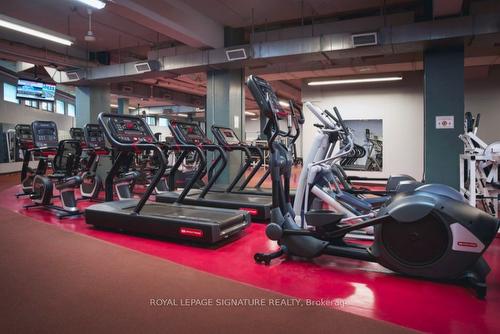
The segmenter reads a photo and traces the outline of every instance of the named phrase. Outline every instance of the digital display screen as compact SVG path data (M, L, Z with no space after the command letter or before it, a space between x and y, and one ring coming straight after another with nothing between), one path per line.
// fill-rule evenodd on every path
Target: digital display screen
M24 80L18 80L17 89L17 98L32 99L47 101L55 101L56 86L55 84L51 84L40 82Z
M230 145L238 145L241 143L232 129L221 129L221 132L226 143Z
M55 135L53 129L51 128L42 128L37 130L37 135L42 136L48 136Z

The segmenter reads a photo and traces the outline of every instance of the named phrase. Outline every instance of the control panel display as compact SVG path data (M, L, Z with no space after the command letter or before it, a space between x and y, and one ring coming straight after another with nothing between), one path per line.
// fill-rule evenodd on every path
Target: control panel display
M17 124L15 128L17 139L22 142L26 142L27 141L32 142L33 138L31 126L26 124Z
M229 128L218 128L219 131L223 139L227 145L240 145L240 141L239 139L233 130Z
M85 141L84 132L82 128L71 128L70 131L70 135L73 140L77 140L84 144Z
M182 123L178 122L174 124L178 129L182 137L181 140L188 144L192 144L196 145L205 143L206 144L210 142L206 137L204 133L198 125L191 123Z
M87 124L85 127L84 131L85 135L85 140L87 145L92 148L104 148L105 146L105 140L103 132L98 124Z
M133 118L118 118L110 118L109 120L112 129L113 135L117 141L125 144L129 144L143 142L152 143L156 142L155 138L151 135L149 130L141 119Z
M34 145L37 147L56 147L58 144L58 136L57 127L55 123L50 121L36 121L32 123L32 129Z

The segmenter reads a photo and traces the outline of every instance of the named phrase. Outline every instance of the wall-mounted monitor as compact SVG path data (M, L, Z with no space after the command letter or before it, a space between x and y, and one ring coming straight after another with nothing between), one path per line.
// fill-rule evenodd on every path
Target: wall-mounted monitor
M25 80L19 79L17 86L17 98L28 99L33 99L47 101L55 101L56 85L54 84L50 84L41 82Z

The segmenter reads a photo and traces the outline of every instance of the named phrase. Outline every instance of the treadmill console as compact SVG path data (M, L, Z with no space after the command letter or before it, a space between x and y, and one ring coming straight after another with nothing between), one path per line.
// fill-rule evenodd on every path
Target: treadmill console
M178 139L182 142L188 144L196 145L203 144L212 144L212 142L208 139L203 131L198 124L194 123L182 122L170 122L173 132L177 134L179 138Z
M285 119L288 117L288 113L284 110L280 104L278 99L273 89L269 83L265 80L254 75L250 75L247 80L247 84L254 97L260 108L268 118L272 118L274 114L279 119Z
M98 124L86 124L84 130L84 135L86 143L89 147L94 149L101 148L105 148L105 143L106 145L105 138L103 132L101 128Z
M217 133L218 135L225 145L232 146L237 145L241 145L241 142L237 136L233 129L229 128L221 127L214 127L214 129Z
M51 121L34 121L31 125L33 136L33 142L34 146L38 148L57 147L58 145L58 135L57 126L55 122Z
M111 129L111 134L115 140L123 144L146 143L157 143L156 139L149 128L146 124L143 119L133 116L128 117L110 117L108 123Z
M18 142L20 147L23 149L28 149L32 147L33 145L33 135L31 126L27 124L17 124L15 127L16 138Z

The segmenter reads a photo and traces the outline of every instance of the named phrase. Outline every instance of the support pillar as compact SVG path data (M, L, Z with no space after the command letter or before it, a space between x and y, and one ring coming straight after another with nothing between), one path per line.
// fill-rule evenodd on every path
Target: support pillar
M110 112L110 90L109 86L95 86L87 87L81 86L83 87L76 87L76 96L75 100L76 108L76 127L83 127L88 123L98 123L97 116L102 112Z
M237 69L235 70L223 70L209 71L207 74L207 92L206 115L206 132L209 137L214 140L211 130L213 124L232 128L242 141L245 133L244 129L245 123L244 105L245 101L244 92L244 73L243 69ZM222 184L229 184L230 180L235 177L238 169L240 168L242 160L242 154L234 152L228 155L229 159L228 166L219 179L217 183Z
M464 55L463 46L452 49L442 50L429 50L424 53L424 126L425 130L424 141L424 170L426 183L441 183L459 189L459 156L463 151L463 144L458 136L463 132L464 114ZM450 127L450 120L454 122Z

